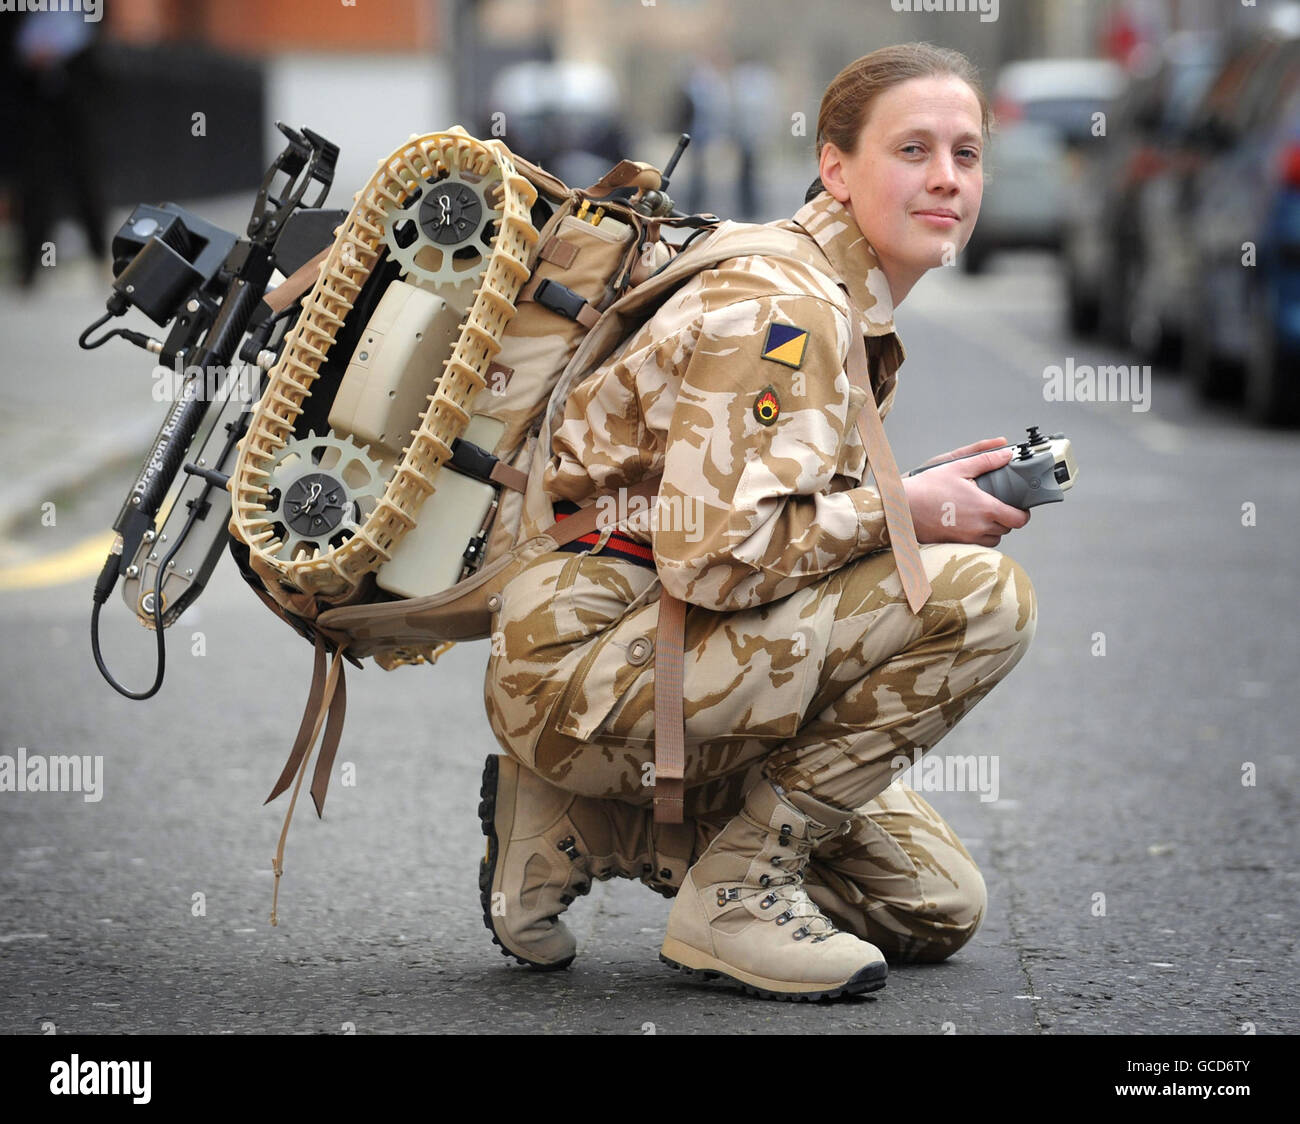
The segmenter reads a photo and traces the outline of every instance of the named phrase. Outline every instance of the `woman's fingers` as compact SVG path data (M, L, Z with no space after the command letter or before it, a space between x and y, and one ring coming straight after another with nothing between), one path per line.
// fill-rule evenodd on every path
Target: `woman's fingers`
M1001 537L1009 534L1012 530L1021 528L1029 521L1030 511L1010 508L1005 505L1001 505L1005 514L992 518L984 538L993 540L987 544L981 540L980 545L991 545L996 546Z
M931 458L923 464L928 465L938 464L947 461L966 456L985 450L1006 445L1006 438L992 438L979 441Z
M1005 438L993 438L981 440L953 451L945 455L945 459L954 459L973 455L987 450L1004 447L1007 443Z
M1014 451L1010 449L999 449L986 451L957 462L956 470L960 476L970 479L980 476L1004 466L1010 462L1014 455Z
M954 451L950 456L963 456L994 448L1006 446L1006 438L998 438L984 439Z

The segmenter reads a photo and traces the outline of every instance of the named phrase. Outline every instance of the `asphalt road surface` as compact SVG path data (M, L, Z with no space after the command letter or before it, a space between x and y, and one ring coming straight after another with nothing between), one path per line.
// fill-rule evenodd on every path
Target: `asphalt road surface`
M303 803L289 837L277 928L269 926L273 856L286 799L262 806L295 733L311 672L311 649L263 608L225 560L195 610L170 631L167 683L145 703L120 698L97 676L87 643L95 543L111 523L133 474L124 463L57 495L55 526L42 526L36 506L10 528L0 559L0 754L102 756L101 799L74 792L0 792L0 1032L408 1032L724 1032L1277 1034L1297 1031L1296 685L1300 658L1300 437L1252 429L1230 410L1204 410L1179 378L1156 370L1142 402L1045 401L1045 368L1135 360L1061 335L1060 292L1047 257L1013 256L976 281L944 269L924 278L897 314L908 357L889 431L901 466L987 436L1017 437L1030 423L1069 434L1081 468L1078 487L1001 544L1033 577L1039 600L1038 636L1026 658L933 752L997 759L997 792L922 790L959 832L986 875L991 901L981 932L947 964L894 969L885 989L868 997L818 1005L771 1003L681 978L656 960L669 904L636 883L601 883L569 911L580 957L562 974L534 974L503 959L482 925L475 877L483 845L475 810L484 755L497 751L480 703L485 644L457 646L435 667L350 671L348 721L323 822ZM128 618L116 592L105 614L104 651L118 678L137 688L152 680L152 637ZM77 334L101 300L82 293L66 307L47 302L5 314L5 332ZM54 415L69 403L56 369L26 407Z

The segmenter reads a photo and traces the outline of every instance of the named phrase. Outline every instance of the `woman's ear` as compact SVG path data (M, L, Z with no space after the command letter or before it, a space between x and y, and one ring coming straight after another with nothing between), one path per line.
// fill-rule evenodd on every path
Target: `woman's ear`
M840 150L832 143L828 141L823 145L819 158L819 171L822 184L829 193L842 204L848 204L850 197L849 189L844 177L844 157Z

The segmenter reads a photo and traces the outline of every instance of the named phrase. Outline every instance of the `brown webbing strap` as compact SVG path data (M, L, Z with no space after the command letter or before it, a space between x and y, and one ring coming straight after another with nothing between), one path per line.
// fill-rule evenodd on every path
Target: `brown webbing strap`
M659 605L654 671L655 742L654 759L655 794L654 799L654 822L674 824L683 822L684 792L684 749L683 676L686 603L661 589Z
M541 248L538 256L544 260L555 264L564 269L570 268L577 257L580 247L553 234Z
M333 248L331 244L285 279L281 284L261 299L276 313L288 307L315 284L321 267Z
M605 528L601 526L602 504L592 503L558 521L545 532L561 547L583 536ZM623 490L623 495L629 500L637 497L649 499L657 494L661 477L657 476L641 481Z
M526 492L527 480L527 474L501 461L496 461L489 475L493 481L513 490L522 493Z
M322 747L322 757L327 755L331 764L338 744L338 736L341 731L343 708L334 706L343 667L343 647L337 648L322 682L320 672L323 666L324 638L318 634L316 645L318 654L307 709L304 718L304 727L312 710L312 704L315 699L315 712L308 736L303 737L301 729L285 769L294 768L296 779L273 862L275 881L270 921L273 926L277 925L278 891L283 869L283 857L288 832L310 756L309 750L314 744L328 713L333 735L332 745L329 731ZM319 764L313 783L313 797L322 773ZM318 813L323 802L324 790L322 786L320 799L317 803ZM268 800L284 789L278 787ZM328 767L324 775L328 779Z
M340 740L346 712L346 681L342 664L343 648L337 649L327 671L324 637L318 633L316 638L313 675L308 697L298 732L281 775L264 803L269 803L285 791L301 767L320 732L322 722L328 716L311 790L318 815L322 814L330 773Z
M631 184L644 188L660 188L662 181L662 174L656 169L645 163L622 159L605 175L581 194L599 198L609 193L613 189Z
M315 644L313 676L299 729L282 772L265 803L271 802L286 790L297 772L309 745L314 742L319 726L315 724L320 714L326 678L326 652L323 638L318 633Z
M323 809L333 765L341 738L346 712L346 669L339 658L340 653L335 657L339 662L339 673L337 686L329 705L328 715L310 791L319 818L323 817Z
M884 432L870 377L866 350L861 330L862 314L851 296L849 300L852 321L850 332L851 340L846 371L851 382L865 391L867 400L857 414L857 425L869 464L881 498L895 562L906 598L913 613L918 614L932 592L921 558L908 502L895 459Z

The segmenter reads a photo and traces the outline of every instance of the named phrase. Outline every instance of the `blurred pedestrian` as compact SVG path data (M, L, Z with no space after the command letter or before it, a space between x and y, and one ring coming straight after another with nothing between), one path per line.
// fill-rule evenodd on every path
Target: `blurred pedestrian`
M740 221L757 221L768 216L761 215L762 185L761 154L770 142L774 128L775 82L772 69L757 60L745 60L738 64L731 73L730 91L732 114L732 133L738 152L737 185L737 212L733 217Z
M717 203L711 196L711 186L715 181L710 172L710 164L719 160L718 145L729 135L732 119L731 92L720 55L716 54L709 57L701 57L694 62L681 88L677 125L679 131L690 133L692 140L685 156L690 170L685 175L684 207L690 212L700 212Z
M33 285L38 268L43 264L60 207L70 199L75 215L85 232L91 255L106 260L105 216L102 189L103 170L98 157L93 117L100 86L96 38L98 24L86 20L83 13L70 10L27 11L13 41L13 68L18 98L18 191L22 231L18 279L25 288Z

